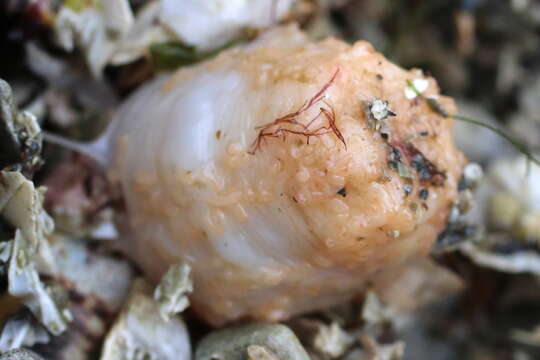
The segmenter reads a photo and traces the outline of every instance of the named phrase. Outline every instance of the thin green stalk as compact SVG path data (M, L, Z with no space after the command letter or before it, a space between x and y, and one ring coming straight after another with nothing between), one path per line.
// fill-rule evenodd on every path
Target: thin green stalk
M489 124L476 120L472 119L459 115L449 115L454 119L465 122L489 129L507 141L520 152L527 157L528 160L540 166L540 160L536 159L530 152L526 144L525 144L506 133L503 130Z
M459 115L454 115L448 114L441 104L434 99L424 97L418 89L417 90L412 81L407 80L407 84L416 94L420 98L424 100L431 110L443 117L450 117L457 120L473 124L477 126L483 127L492 131L510 143L512 146L526 157L528 161L540 166L540 160L533 156L529 150L526 144L513 137L500 128L478 120L472 119Z

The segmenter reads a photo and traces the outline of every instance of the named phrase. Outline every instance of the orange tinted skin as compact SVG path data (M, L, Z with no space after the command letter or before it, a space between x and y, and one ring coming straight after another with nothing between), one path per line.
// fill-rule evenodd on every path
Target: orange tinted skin
M287 28L270 35L256 46L225 51L214 60L181 70L162 83L159 90L163 96L175 96L175 90L203 74L224 71L240 74L249 88L233 101L246 102L241 111L235 107L222 116L238 116L239 125L214 136L222 148L211 163L196 171L171 171L160 162L160 150L130 145L130 138L156 124L151 122L133 129L124 124L118 132L116 158L111 170L121 183L127 199L131 236L128 250L151 277L158 280L169 264L184 261L192 265L195 287L191 302L198 313L215 326L244 317L278 321L295 314L339 303L362 291L381 272L390 271L411 258L425 255L445 225L448 213L457 193L457 185L465 159L452 142L452 119L438 116L420 99L407 99L404 92L407 80L425 77L419 70L406 71L391 63L362 40L351 46L334 38L315 43L307 41L293 28ZM215 244L232 225L249 238L261 263L250 257L250 265L230 261ZM262 128L278 119L302 109L323 88L321 100L293 117L298 124L284 123L280 129L317 129L330 126L324 111L333 113L335 129L309 137L290 131L277 132L277 137L267 136L254 148ZM367 124L366 101L384 99L396 115L387 119L390 135L385 139ZM411 145L446 176L441 187L422 180L403 149ZM391 146L402 149L403 164L409 169L412 179L402 177L388 162ZM263 224L265 234L282 226L287 231L276 236L275 242L259 241L254 223ZM157 159L151 167L135 170L128 164L136 158ZM442 95L438 100L451 114L455 111L454 102ZM437 84L430 77L425 96L438 96ZM173 116L169 121L199 121ZM420 199L421 189L429 191L427 197ZM179 142L188 134L174 134ZM200 191L204 188L204 196L193 196ZM276 131L276 127L266 127L266 131ZM413 189L407 196L405 186Z

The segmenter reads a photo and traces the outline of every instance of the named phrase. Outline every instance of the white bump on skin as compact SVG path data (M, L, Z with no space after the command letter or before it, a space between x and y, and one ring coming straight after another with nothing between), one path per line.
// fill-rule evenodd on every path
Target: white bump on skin
M415 88L411 88L408 84L405 88L405 94L406 98L411 99L415 99L418 95L418 93L422 94L428 88L429 84L429 83L426 79L419 78L412 80L412 86Z

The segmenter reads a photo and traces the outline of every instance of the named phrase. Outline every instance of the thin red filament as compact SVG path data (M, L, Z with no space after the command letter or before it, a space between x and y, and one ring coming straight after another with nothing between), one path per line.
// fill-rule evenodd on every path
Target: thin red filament
M256 128L260 130L256 139L254 140L250 154L255 154L266 141L267 138L280 138L284 141L288 134L296 135L305 137L308 145L311 137L333 133L344 145L347 150L347 146L344 138L336 124L336 117L333 107L324 100L324 94L329 87L333 84L340 70L339 67L330 79L310 100L305 102L298 110L283 116L269 123ZM313 106L322 101L326 107L320 107L319 113L311 120L306 124L298 122L298 117ZM327 125L321 126L312 130L312 125L322 116L326 119Z

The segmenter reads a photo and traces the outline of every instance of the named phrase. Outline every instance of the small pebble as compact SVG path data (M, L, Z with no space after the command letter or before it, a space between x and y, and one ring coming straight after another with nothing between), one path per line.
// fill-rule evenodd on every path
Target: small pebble
M265 352L281 360L309 360L309 357L294 333L286 326L279 324L268 324L260 323L215 331L203 339L196 350L195 360L211 360L215 359L224 360L245 360L248 348L253 345L257 345L258 349L263 348ZM253 355L254 351L250 351Z

